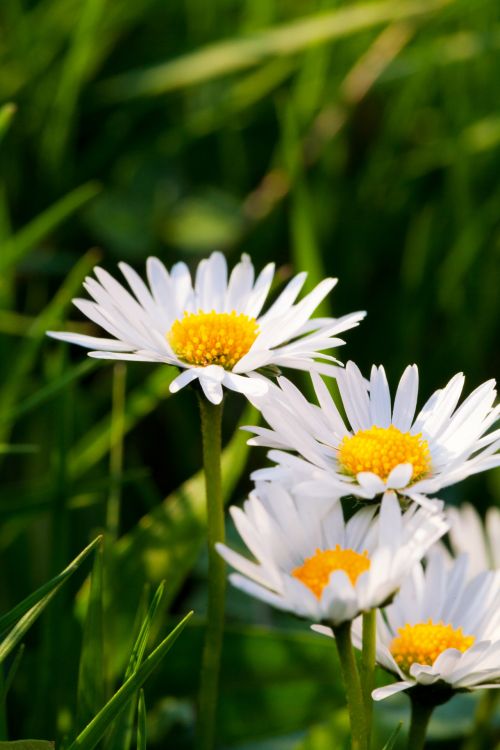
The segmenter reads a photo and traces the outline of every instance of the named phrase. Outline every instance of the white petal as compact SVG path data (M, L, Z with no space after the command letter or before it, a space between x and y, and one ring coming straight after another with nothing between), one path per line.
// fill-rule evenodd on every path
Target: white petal
M386 482L387 487L391 489L400 489L407 486L411 479L413 472L413 468L412 464L406 463L397 465L390 473Z
M416 365L412 365L407 367L402 376L397 390L393 409L392 422L397 428L403 432L409 431L414 417L418 394L418 369Z
M401 681L379 688L375 689L371 694L374 701L379 701L392 696L393 695L406 690L412 687L416 683L408 681Z
M385 428L389 427L391 420L391 402L389 388L384 368L382 366L378 368L373 366L371 371L370 388L370 412L372 424Z
M132 347L128 344L114 339L109 339L74 333L66 332L62 332L46 331L47 335L52 338L92 349L100 349L108 351L123 352L130 351Z

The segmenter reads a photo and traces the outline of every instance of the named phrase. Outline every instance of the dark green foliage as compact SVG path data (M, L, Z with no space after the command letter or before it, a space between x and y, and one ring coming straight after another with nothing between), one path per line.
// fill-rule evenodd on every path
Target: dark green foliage
M69 304L96 262L115 273L118 260L128 260L142 273L147 255L156 254L169 265L182 258L193 265L213 248L223 249L231 263L248 251L258 268L275 259L281 283L294 271L309 270L309 288L324 275L339 276L339 284L320 312L339 314L366 308L369 316L359 329L347 333L339 358L357 360L364 369L384 362L393 385L408 361L420 365L422 400L459 370L466 372L468 390L498 373L498 271L500 260L500 108L498 100L500 12L497 0L373 0L359 6L347 0L126 0L1 0L0 7L0 554L1 558L0 625L7 631L49 592L48 583L103 529L106 548L90 582L72 576L30 630L23 632L24 656L15 637L4 665L4 683L9 689L5 710L0 709L0 738L46 737L70 747L77 733L128 679L135 679L148 662L125 671L149 602L140 608L144 587L166 581L166 592L148 626L147 655L191 607L198 617L148 681L143 701L137 679L105 744L111 750L121 720L129 746L144 749L146 706L148 748L191 749L206 582L201 446L195 397L187 390L171 398L167 389L174 372L142 363L121 367L85 361L85 351L45 339L46 328L96 332ZM248 750L330 750L346 747L347 718L331 644L292 620L230 590L220 715L220 747ZM224 424L226 498L239 503L250 488L249 471L266 461L263 449L246 450L244 434L233 428L257 419L233 393L228 396ZM454 747L470 729L475 700L465 695L439 710L431 728L438 748ZM482 509L500 500L498 471L445 492L448 502L470 501ZM376 707L378 747L382 747L404 713L405 699ZM4 747L43 750L43 743ZM14 618L7 613L28 596Z

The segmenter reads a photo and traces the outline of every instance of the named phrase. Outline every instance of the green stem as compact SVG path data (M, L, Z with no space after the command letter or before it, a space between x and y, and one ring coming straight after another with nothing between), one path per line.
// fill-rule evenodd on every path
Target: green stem
M368 745L365 716L365 709L361 684L351 642L351 621L333 627L346 693L351 729L351 750L368 750Z
M423 750L425 746L425 741L430 718L436 705L422 703L410 694L411 704L411 721L407 748L410 750Z
M375 609L363 614L362 621L362 645L361 680L365 709L365 715L368 743L370 747L373 707L373 701L371 695L374 685L374 678L376 654L376 611Z
M199 702L198 733L198 746L200 750L212 750L215 742L216 716L218 697L218 687L224 623L224 603L226 579L224 562L215 550L215 542L224 542L224 511L221 484L221 429L222 405L214 405L200 395L199 400L201 419L207 512L208 564L209 562L207 624L202 658Z

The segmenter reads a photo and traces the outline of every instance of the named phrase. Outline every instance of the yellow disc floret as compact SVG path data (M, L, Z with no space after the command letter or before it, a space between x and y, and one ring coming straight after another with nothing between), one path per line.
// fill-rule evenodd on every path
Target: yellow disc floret
M386 482L391 471L399 464L409 463L413 465L412 482L417 480L429 473L431 460L428 442L419 434L412 435L408 432L402 433L394 424L386 428L374 426L366 430L360 430L352 436L344 437L339 447L338 458L345 472L352 475L362 472L372 472Z
M403 672L409 672L411 665L415 663L431 666L440 654L448 648L457 649L463 653L474 644L475 637L464 635L461 628L454 628L449 624L445 625L442 621L436 624L430 619L425 623L420 623L413 625L407 624L403 627L398 628L399 635L394 638L390 646L390 651L396 662Z
M176 355L182 360L190 364L198 366L219 365L230 371L238 361L249 351L259 332L259 327L256 319L234 311L229 313L205 312L200 311L196 313L185 312L183 317L175 321L167 335L167 339Z
M317 549L315 554L311 557L306 559L303 564L292 571L292 575L309 588L319 599L324 589L328 583L330 575L333 571L342 570L346 573L353 585L355 584L359 575L369 569L370 563L366 550L362 555L351 549L343 549L338 545L333 549L324 551Z

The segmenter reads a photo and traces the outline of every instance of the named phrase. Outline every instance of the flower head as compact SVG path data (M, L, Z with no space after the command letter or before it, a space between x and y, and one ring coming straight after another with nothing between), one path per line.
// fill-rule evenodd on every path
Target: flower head
M218 551L230 565L238 571L229 577L236 587L281 609L315 621L327 621L335 625L354 619L360 613L378 607L397 591L404 577L435 541L447 531L447 525L442 514L415 507L402 514L395 493L386 493L379 508L366 506L345 522L340 502L322 497L321 502L311 503L309 497L277 482L258 483L243 509L232 507L231 513L239 534L256 560L251 561L222 544L217 545Z
M357 325L364 316L363 312L353 313L340 318L310 318L315 309L336 284L336 279L325 279L300 301L295 302L306 279L305 272L294 276L265 314L261 313L274 278L274 264L267 265L256 279L250 258L245 254L229 276L225 257L216 251L209 258L201 261L197 268L194 284L185 263L176 263L169 272L157 258L149 258L147 262L148 286L131 267L124 263L119 264L130 291L100 267L95 269L96 279L88 277L84 285L93 300L76 299L73 304L113 338L101 338L73 333L49 332L50 336L91 349L89 355L96 358L160 362L176 366L183 371L169 386L172 393L198 378L206 397L214 403L221 403L224 387L255 397L265 392L268 380L254 376L256 371L267 366L287 367L333 374L336 360L323 352L344 343L337 335Z
M428 504L427 496L472 474L500 465L500 430L487 433L498 418L500 407L493 407L496 394L493 380L480 386L457 408L464 381L462 374L457 375L441 390L435 392L415 418L418 389L418 371L415 365L408 367L403 374L392 405L384 368L373 366L369 383L363 378L355 363L349 362L344 370L338 370L337 379L347 421L343 419L321 378L316 373L312 376L319 406L309 403L299 390L283 377L264 397L258 399L258 405L270 427L249 427L257 435L248 442L273 448L269 455L277 466L255 472L254 479L277 479L283 471L293 471L310 493L330 491L338 496L354 495L366 499L372 499L390 489L422 504Z
M386 607L383 614L377 612L377 662L398 677L399 681L373 691L373 699L379 700L416 686L442 688L455 691L480 689L486 687L500 687L500 571L484 571L471 579L467 575L467 556L463 555L449 567L443 557L439 554L431 556L426 570L419 563L404 582L392 603ZM359 647L361 629L357 621L353 633L353 640ZM322 632L329 634L323 627Z

